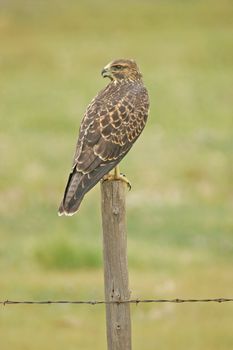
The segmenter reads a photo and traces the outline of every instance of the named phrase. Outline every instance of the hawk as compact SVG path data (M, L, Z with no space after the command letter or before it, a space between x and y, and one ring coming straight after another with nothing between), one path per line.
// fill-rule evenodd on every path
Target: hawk
M117 59L105 66L101 73L103 77L111 78L109 84L102 90L98 94L91 102L87 108L81 123L73 164L58 213L60 215L73 215L79 208L81 202L85 194L93 187L107 174L115 167L114 175L110 175L107 179L113 179L127 181L125 177L121 175L117 166L122 159L128 152L141 133L147 121L149 106L148 92L143 83L141 74L135 61L128 59Z

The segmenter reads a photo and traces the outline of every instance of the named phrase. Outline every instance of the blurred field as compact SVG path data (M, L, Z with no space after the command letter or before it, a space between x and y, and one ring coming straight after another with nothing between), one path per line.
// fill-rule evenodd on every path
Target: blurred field
M86 196L79 214L71 218L59 218L56 214L70 167L79 124L86 106L99 89L107 83L99 76L103 66L114 58L127 57L136 59L143 73L151 98L150 119L142 137L122 163L122 170L132 182L134 189L127 195L130 279L132 297L148 298L155 297L233 297L233 221L232 217L233 201L232 181L233 169L233 115L232 94L233 72L233 5L231 1L132 1L128 0L115 2L101 1L14 1L0 1L0 114L1 118L0 139L1 164L0 171L0 299L103 299L102 256L99 186ZM100 306L6 306L0 310L0 348L4 350L75 349L106 349L104 308ZM212 305L169 305L132 306L133 345L135 350L173 349L210 350L229 350L233 348L232 321L233 304Z

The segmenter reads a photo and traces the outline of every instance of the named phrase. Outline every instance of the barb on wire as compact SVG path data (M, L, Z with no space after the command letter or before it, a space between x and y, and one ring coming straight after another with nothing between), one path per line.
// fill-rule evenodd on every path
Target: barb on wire
M26 305L26 304L30 305L35 304L41 305L56 304L85 304L89 305L106 304L118 304L127 303L139 305L137 304L142 303L178 303L176 304L183 303L200 303L213 302L220 303L229 302L233 302L233 298L226 298L220 297L222 298L217 298L195 299L183 299L179 298L171 299L141 299L119 300L105 301L101 300L91 301L92 300L87 301L79 300L40 300L42 301L24 300L21 301L17 300L10 300L0 301L0 302L3 306L8 305L15 305L22 304Z

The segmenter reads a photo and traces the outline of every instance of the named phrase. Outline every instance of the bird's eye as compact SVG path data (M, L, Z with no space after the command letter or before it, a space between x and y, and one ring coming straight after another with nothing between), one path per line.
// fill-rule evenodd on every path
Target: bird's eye
M116 65L115 64L114 69L119 70L123 68L124 67L120 65Z

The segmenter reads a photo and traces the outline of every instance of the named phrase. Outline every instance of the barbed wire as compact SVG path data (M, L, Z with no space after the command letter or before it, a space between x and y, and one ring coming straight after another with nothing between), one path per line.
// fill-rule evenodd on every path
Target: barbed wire
M140 303L175 303L179 304L184 303L202 303L213 302L218 303L233 302L233 298L225 298L222 297L218 298L195 299L184 299L180 298L170 299L140 299L118 300L113 300L109 301L99 300L91 300L87 301L79 300L39 300L35 301L31 300L21 300L23 301L15 300L8 300L0 301L0 304L4 306L9 305L17 305L21 304L27 305L31 305L35 304L39 305L58 304L85 304L89 305L108 304L134 304L138 305Z

